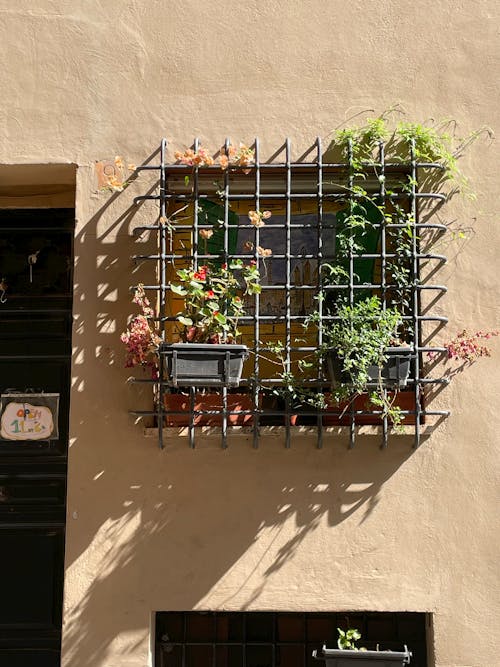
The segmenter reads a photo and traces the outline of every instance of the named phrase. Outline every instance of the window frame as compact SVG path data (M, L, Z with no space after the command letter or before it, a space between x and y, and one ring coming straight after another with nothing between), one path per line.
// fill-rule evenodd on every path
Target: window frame
M214 260L214 256L201 252L198 243L200 229L206 227L200 219L199 202L217 198L223 209L222 226L225 242L221 258L244 256L228 252L229 215L235 203L260 212L273 202L284 210L285 251L281 258L286 264L284 347L286 352L285 371L291 370L293 354L311 353L321 342L321 336L315 345L293 346L292 321L303 322L305 316L293 316L290 311L291 288L290 283L291 260L298 257L291 252L294 202L308 201L316 211L317 252L315 256L319 266L329 258L324 251L323 239L325 212L333 203L344 202L351 208L360 202L352 161L352 151L340 162L324 161L321 139L317 139L314 146L315 157L312 162L293 161L290 140L284 143L284 160L280 162L261 162L259 142L255 139L255 160L250 166L229 168L222 172L219 167L199 167L167 162L167 141L162 140L159 166L150 167L159 170L159 193L135 197L136 204L151 198L159 202L159 216L155 224L134 229L134 234L146 228L156 230L158 237L158 254L134 256L136 260L151 260L157 262L158 276L157 285L148 287L158 294L158 321L162 338L175 320L175 313L169 311L170 286L177 263L190 260L196 265ZM410 159L404 162L385 159L385 144L379 142L377 159L363 166L367 177L364 187L372 201L383 205L402 200L407 208L411 237L409 260L411 276L409 313L404 316L411 327L414 351L410 383L414 393L413 406L404 406L417 446L420 442L422 425L428 416L447 416L447 411L429 410L424 404L424 385L444 383L444 379L423 374L423 353L442 350L423 342L422 323L428 321L439 327L448 318L429 312L422 312L421 299L423 290L441 294L447 290L444 286L421 281L421 265L427 262L439 265L447 260L444 256L422 248L422 235L440 234L447 227L431 219L432 206L444 202L442 193L419 191L418 178L421 168L431 172L442 168L439 164L419 164L415 158L414 147L410 145ZM283 416L286 447L290 446L295 410L291 401L285 400L284 405L271 409L261 406L262 389L282 382L268 377L261 381L260 371L262 354L261 333L265 316L259 316L261 297L257 294L254 298L257 316L242 318L242 323L253 322L253 370L242 383L253 397L253 404L245 409L230 409L227 388L221 389L221 409L197 409L198 399L195 388L189 390L189 418L188 429L190 445L195 446L195 428L204 416L217 415L220 419L222 446L227 447L228 425L239 417L252 416L254 444L257 448L263 426ZM404 225L383 220L379 223L380 251L373 253L350 253L348 259L349 281L343 285L326 285L327 292L342 289L347 293L349 305L355 303L356 290L379 290L385 308L387 291L391 289L385 279L388 257L387 241L390 230ZM191 247L181 253L172 244L172 238L187 231L186 224L166 223L172 208L192 204ZM337 419L337 425L344 425L346 413L350 445L354 447L358 426L371 421L366 417L376 412L352 404L347 412L340 408L332 413ZM163 446L165 415L171 412L164 408L164 395L169 392L160 361L160 379L154 384L158 408L153 412L133 412L141 415L154 414L157 420L160 446ZM371 258L381 264L379 282L355 284L354 262ZM273 227L272 217L263 229L246 226L252 233L253 252L249 254L260 268L279 259L280 255L274 255L268 260L261 257L258 250L265 233ZM322 446L325 427L322 410L312 409L302 411L302 416L316 427L318 448ZM390 190L389 185L402 175L408 177L409 186L403 191ZM390 425L386 417L380 419L384 446L387 446ZM317 284L310 287L316 294L325 288L318 268ZM327 387L326 379L319 377L316 382ZM200 145L197 138L193 145L196 152ZM324 319L336 319L328 314Z

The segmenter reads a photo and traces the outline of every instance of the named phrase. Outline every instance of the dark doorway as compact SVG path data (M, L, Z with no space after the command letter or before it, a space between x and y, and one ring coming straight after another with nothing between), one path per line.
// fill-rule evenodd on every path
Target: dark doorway
M0 391L3 397L20 395L20 402L36 404L44 393L58 396L59 404L54 416L55 427L46 439L9 439L3 431L0 441L0 570L2 598L0 613L0 667L57 667L60 663L64 553L65 509L71 368L71 328L72 324L74 209L23 209L0 211ZM7 401L3 398L4 414Z

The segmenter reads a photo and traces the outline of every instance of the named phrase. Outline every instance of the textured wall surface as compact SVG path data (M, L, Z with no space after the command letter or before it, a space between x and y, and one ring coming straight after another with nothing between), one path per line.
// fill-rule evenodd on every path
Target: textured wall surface
M386 451L379 451L376 437L361 438L352 452L343 437L328 438L322 451L316 450L312 439L297 437L288 451L279 437L264 439L256 452L245 437L235 438L226 452L209 438L193 452L181 438L161 453L126 413L132 407L149 407L149 397L127 383L119 337L130 311L128 287L137 279L130 255L138 250L128 231L156 214L153 206L134 211L132 197L147 188L150 177L142 176L119 195L98 191L94 162L120 155L140 165L167 136L172 151L190 145L195 134L215 150L227 137L247 142L260 135L267 158L290 136L297 155L355 114L371 109L380 112L400 101L413 120L454 118L463 134L498 121L499 95L498 3L491 0L462 1L282 0L257 1L87 0L0 0L0 91L0 164L72 163L77 165L74 354L69 475L63 662L66 667L145 667L150 659L150 624L154 610L225 609L432 611L436 667L497 665L494 638L498 624L497 525L499 345L493 360L483 360L457 377L433 404L454 412L415 452L407 438L395 437ZM455 197L441 214L468 229L467 239L446 246L450 261L438 277L450 290L437 308L451 318L448 332L498 326L498 194L496 146L482 140L473 145L462 162L479 197L475 203Z

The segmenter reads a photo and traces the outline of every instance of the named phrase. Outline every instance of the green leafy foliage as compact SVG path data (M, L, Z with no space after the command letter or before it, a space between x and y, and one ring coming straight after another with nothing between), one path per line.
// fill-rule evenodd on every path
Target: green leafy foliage
M220 265L211 264L193 268L177 270L177 275L181 282L170 285L172 292L182 297L185 305L184 310L177 315L177 319L183 326L181 336L184 342L212 343L222 343L233 342L240 333L238 329L238 321L244 314L244 295L254 295L261 292L260 275L254 260L246 264L239 258Z
M453 183L456 188L474 199L468 181L459 169L459 160L466 148L480 136L485 135L491 138L493 134L489 128L483 127L462 138L456 135L456 123L450 119L439 122L420 123L404 120L390 122L394 113L404 113L397 105L390 108L375 118L368 118L364 124L336 130L333 135L333 145L340 148L344 158L348 162L352 179L365 179L367 166L377 167L379 163L378 151L381 141L385 143L386 156L402 161L414 157L417 163L437 163L443 165L442 178Z
M378 296L373 296L352 305L344 305L339 308L337 314L339 319L329 324L321 323L323 341L322 352L326 353L330 349L335 349L342 362L342 372L349 376L349 382L348 389L343 387L338 398L345 398L347 393L355 392L360 394L364 392L369 381L368 368L373 365L379 365L386 361L385 350L398 336L398 330L402 325L401 313L395 307L384 309ZM317 319L312 316L310 320Z
M337 628L338 634L337 644L339 649L346 650L365 650L367 649L357 647L356 643L361 637L361 633L356 628L351 628L345 631L340 628Z
M368 371L371 366L381 367L387 361L386 348L398 341L399 332L403 324L401 313L396 307L384 308L378 296L372 296L356 303L340 305L337 310L337 319L330 322L324 320L317 311L309 316L305 324L306 328L313 323L320 330L323 343L318 351L318 356L323 364L328 356L334 350L341 365L341 375L344 379L335 386L331 396L337 402L350 401L357 395L368 393L370 404L380 409L383 417L387 417L395 428L399 427L403 419L400 408L395 405L396 393L390 398L380 374L376 389L370 390L372 382Z

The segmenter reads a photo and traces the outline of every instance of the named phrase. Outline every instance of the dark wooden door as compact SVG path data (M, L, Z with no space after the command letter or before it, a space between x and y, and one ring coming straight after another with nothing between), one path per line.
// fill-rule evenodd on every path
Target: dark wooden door
M74 215L73 209L37 210L0 210L0 394L25 393L59 393L58 437L45 440L0 439L0 667L57 667L60 663L64 553L65 511L71 355Z

